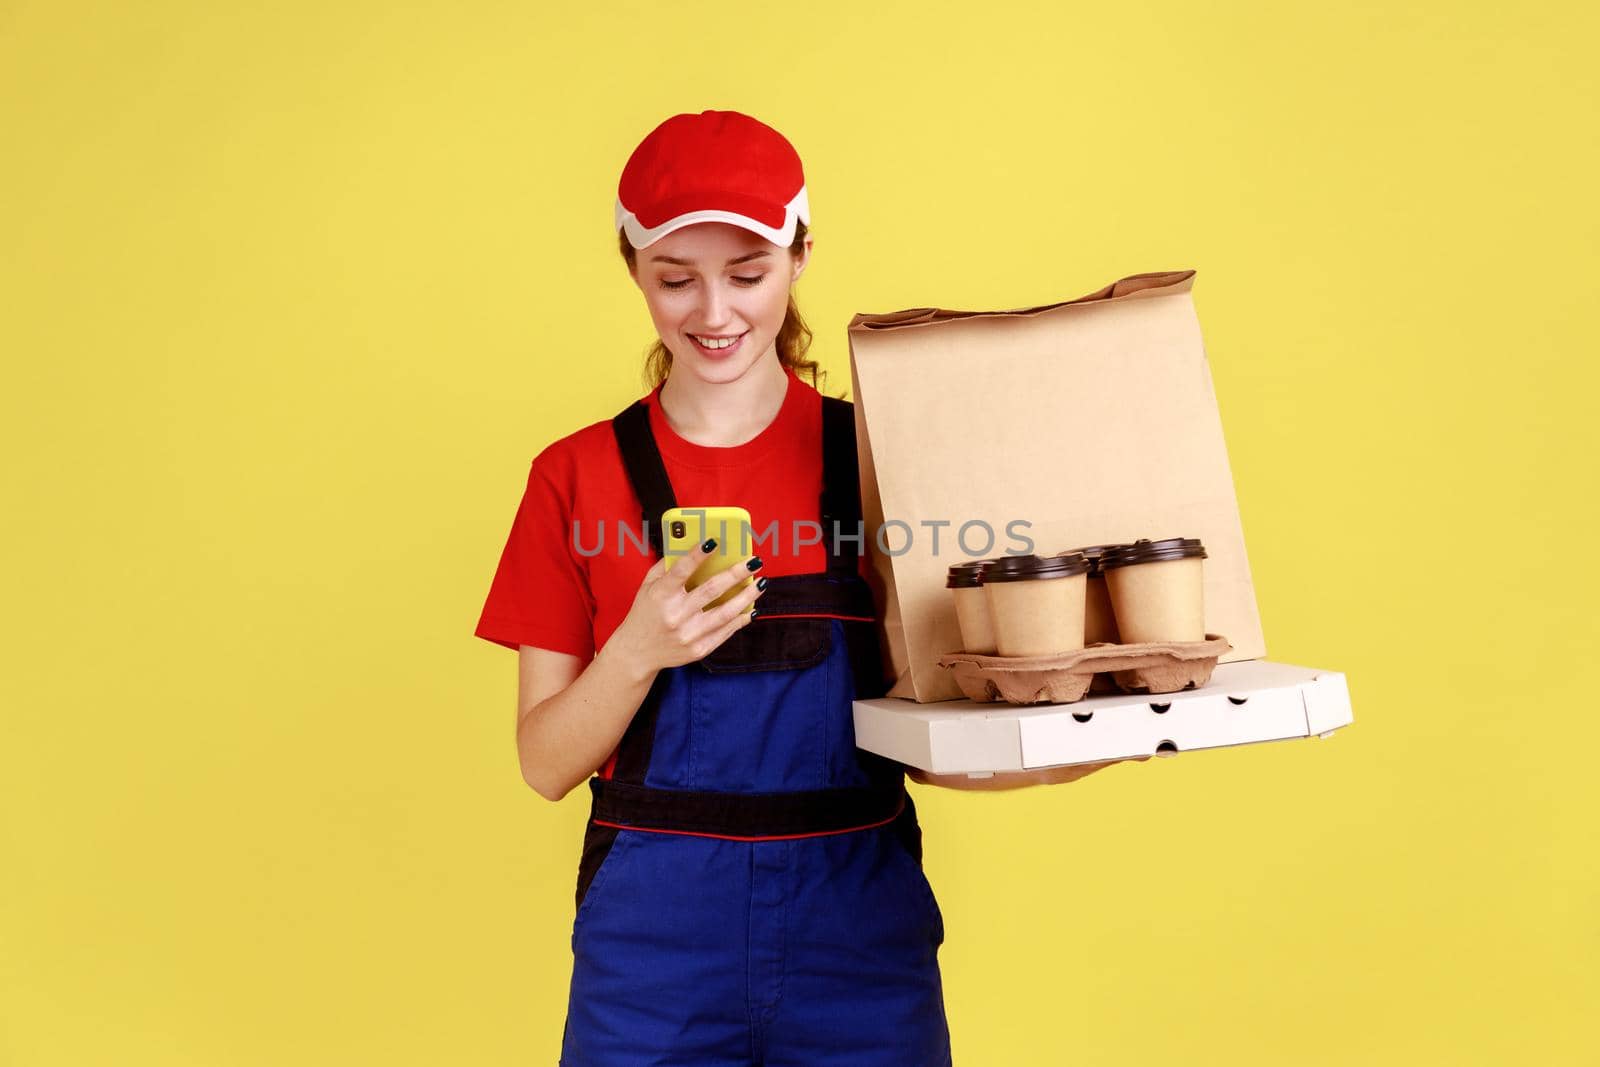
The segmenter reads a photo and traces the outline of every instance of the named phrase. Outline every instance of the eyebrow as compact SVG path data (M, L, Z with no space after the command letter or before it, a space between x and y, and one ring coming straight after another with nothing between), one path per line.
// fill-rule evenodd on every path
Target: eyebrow
M726 265L730 266L742 263L772 254L767 250L760 250L727 261ZM685 266L692 266L695 261L682 259L661 255L652 256L651 262L662 262Z

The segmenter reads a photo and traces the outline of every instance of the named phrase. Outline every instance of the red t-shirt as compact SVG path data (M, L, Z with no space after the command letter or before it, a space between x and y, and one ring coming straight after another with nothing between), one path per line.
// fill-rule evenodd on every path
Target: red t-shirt
M624 619L655 556L639 550L641 509L626 475L609 418L586 426L548 445L532 462L528 480L474 634L511 649L525 644L589 659ZM686 507L728 505L744 506L759 537L776 521L777 536L750 548L765 561L760 573L773 576L824 571L828 561L823 543L799 544L819 537L815 526L795 531L794 520L818 521L822 474L822 395L789 369L786 396L774 420L752 440L730 447L705 447L682 438L670 427L659 406L659 386L645 397L649 418L678 505ZM621 536L619 521L629 526L630 536ZM860 571L867 575L869 565L863 553Z

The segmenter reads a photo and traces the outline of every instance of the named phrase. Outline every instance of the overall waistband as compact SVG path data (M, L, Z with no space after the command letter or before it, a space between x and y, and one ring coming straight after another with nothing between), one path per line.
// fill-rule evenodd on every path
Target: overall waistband
M592 794L591 819L596 824L620 828L745 840L779 840L864 830L891 822L905 809L906 797L903 779L862 787L771 793L742 793L665 789L592 776L589 782Z

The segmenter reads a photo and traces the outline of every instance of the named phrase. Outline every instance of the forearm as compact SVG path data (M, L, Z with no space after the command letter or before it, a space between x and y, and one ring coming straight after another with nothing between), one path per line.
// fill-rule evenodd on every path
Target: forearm
M999 772L987 777L973 778L965 774L935 774L916 768L907 767L907 777L920 783L945 788L974 791L1002 791L1040 785L1060 784L1075 781L1121 760L1056 766L1027 771ZM1135 757L1141 761L1150 757Z
M975 778L963 773L951 774L935 774L916 768L907 768L907 777L919 783L943 788L972 791L994 791L1007 790L1048 783L1052 780L1042 776L1045 772L1010 772Z
M517 725L517 744L523 775L531 787L549 800L559 800L599 768L614 749L649 690L657 671L644 666L614 641L608 643L569 685L523 712Z

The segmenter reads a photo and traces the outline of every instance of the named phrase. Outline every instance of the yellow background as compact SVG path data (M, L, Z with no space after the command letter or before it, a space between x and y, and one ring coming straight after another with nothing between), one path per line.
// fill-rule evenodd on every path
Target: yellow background
M784 131L804 157L814 214L816 255L798 292L835 393L848 387L848 316L911 306L1016 307L1075 297L1131 272L1193 267L1271 658L1348 672L1357 722L1334 737L1123 765L1074 785L988 796L919 790L931 876L950 929L941 958L958 1064L1453 1064L1594 1062L1600 903L1594 774L1594 544L1597 18L1586 4L970 4L50 3L0 2L0 326L6 629L0 795L0 1062L17 1065L554 1063L562 1027L574 881L586 790L552 806L522 784L513 748L514 654L470 636L534 452L635 397L651 323L617 253L610 219L617 175L634 143L670 113L743 109Z

